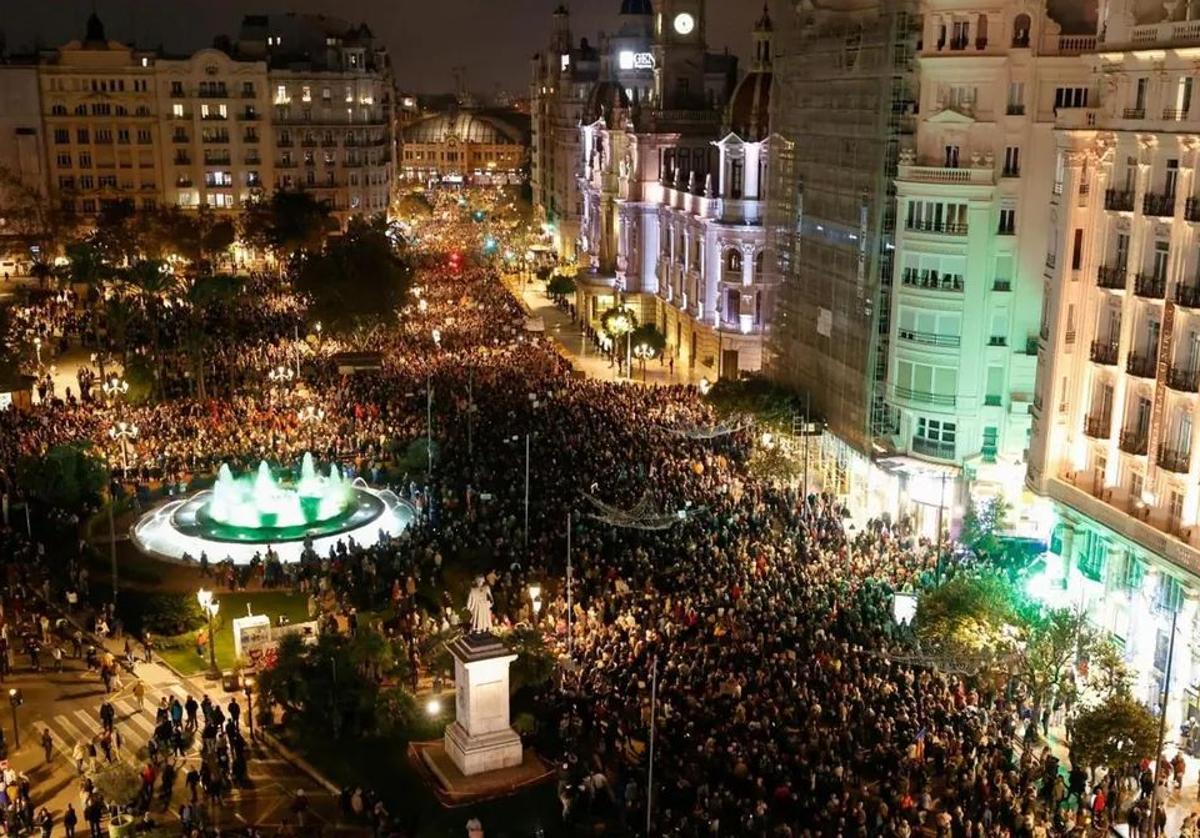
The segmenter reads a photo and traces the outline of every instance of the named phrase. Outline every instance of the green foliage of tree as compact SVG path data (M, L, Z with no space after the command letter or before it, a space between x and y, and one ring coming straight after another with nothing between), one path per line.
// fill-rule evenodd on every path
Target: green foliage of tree
M1105 639L1095 643L1088 658L1089 666L1088 680L1092 688L1104 698L1130 694L1132 676L1121 652L1111 640Z
M559 273L551 276L547 285L547 293L552 297L563 298L573 296L576 291L576 282L572 277Z
M705 399L723 416L743 415L748 414L754 416L757 422L768 426L779 432L791 432L793 418L804 414L804 402L792 392L783 388L761 376L749 376L736 380L723 379L714 383Z
M750 472L761 479L786 484L790 484L802 476L802 463L778 445L769 446L761 445L755 447L747 466Z
M433 214L433 206L424 191L412 191L403 194L397 199L395 207L395 214L404 218L427 218Z
M518 655L517 660L513 662L511 670L510 691L515 692L525 687L538 687L548 682L553 674L555 663L551 650L547 647L543 634L535 628L522 626L513 630L506 638L506 642L510 649Z
M90 238L72 241L65 246L66 263L63 267L62 277L72 283L85 285L95 288L111 276L111 271L106 263L102 252Z
M17 475L18 483L24 492L44 504L71 512L79 512L89 505L97 504L108 480L108 471L100 454L90 443L74 442L57 445L40 455L27 455L18 460Z
M1099 641L1085 614L1068 609L1049 609L1024 616L1024 647L1021 654L1016 658L1019 662L1019 674L1029 690L1038 714L1054 694L1063 699L1071 686L1066 677L1079 659L1089 657Z
M184 338L189 354L199 397L207 398L207 385L204 358L211 344L212 335L209 329L206 314L208 309L216 305L232 302L242 293L247 284L246 278L225 274L202 274L187 282L184 298L193 310L184 321Z
M0 165L0 205L3 209L5 232L16 241L21 249L33 257L32 275L40 279L52 275L51 266L64 241L69 240L76 227L75 217L61 209L57 203L46 199L36 186L11 169Z
M622 305L615 305L602 312L599 318L603 331L614 338L618 339L630 333L637 328L637 318L633 311Z
M132 804L141 790L142 780L138 770L122 759L112 762L99 761L89 775L96 789L106 802L122 807Z
M1017 591L1006 579L996 574L987 573L978 575L963 574L955 577L919 598L915 620L916 633L924 646L955 655L999 655L1010 646L1006 628L1018 623Z
M1082 710L1075 719L1070 748L1072 763L1093 768L1117 769L1144 759L1153 759L1157 748L1158 721L1144 705L1126 693L1111 695L1095 706Z
M165 637L177 636L197 629L206 624L206 619L195 596L189 593L151 593L137 597L135 602L130 605L131 614L129 616L131 627Z
M295 289L311 300L310 312L333 331L348 331L361 324L378 322L391 316L402 303L410 281L410 272L388 235L387 224L380 216L370 220L354 219L343 236L331 240L323 253L304 260L293 275Z
M274 253L276 257L289 263L320 252L327 236L336 229L336 221L331 217L328 204L303 191L277 190L270 198L251 202L243 212L241 222L241 237L257 249Z
M666 346L666 338L654 323L643 323L633 330L630 337L633 347L646 346L653 350L652 357L656 358L661 355Z

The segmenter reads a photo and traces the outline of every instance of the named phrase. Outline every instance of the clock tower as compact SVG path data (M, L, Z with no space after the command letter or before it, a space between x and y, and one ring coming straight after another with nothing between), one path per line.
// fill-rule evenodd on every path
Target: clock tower
M654 48L656 63L655 79L656 101L659 108L666 110L685 110L705 107L705 83L706 25L705 0L659 0L655 26L655 44Z

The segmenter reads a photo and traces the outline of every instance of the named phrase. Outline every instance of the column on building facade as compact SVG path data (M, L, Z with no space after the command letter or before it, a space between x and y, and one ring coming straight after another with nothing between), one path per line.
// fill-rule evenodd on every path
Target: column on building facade
M1153 601L1155 592L1158 588L1161 571L1149 566L1143 577L1140 589L1130 592L1130 629L1128 633L1131 646L1126 652L1135 684L1135 695L1143 699L1151 694L1153 684L1155 648L1157 640L1157 619Z
M1171 673L1166 711L1166 737L1168 741L1177 740L1178 731L1185 717L1186 709L1186 692L1193 679L1192 662L1193 658L1192 649L1195 638L1195 621L1200 605L1200 590L1188 586L1184 592L1176 623L1175 647L1171 665Z
M757 200L761 198L760 165L761 145L757 143L745 143L742 147L744 154L744 180L745 184L744 193L745 198L749 200Z

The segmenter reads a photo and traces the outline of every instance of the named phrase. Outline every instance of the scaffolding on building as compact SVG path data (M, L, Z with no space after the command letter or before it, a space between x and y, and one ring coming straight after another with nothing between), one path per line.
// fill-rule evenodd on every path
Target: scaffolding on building
M787 17L779 31L772 102L771 184L767 221L769 264L777 274L779 297L767 374L786 386L811 395L814 415L822 415L831 434L868 457L876 436L888 433L893 422L883 397L887 368L887 327L896 213L894 180L901 146L913 130L916 79L914 57L921 30L913 0L893 0L863 6L807 9ZM822 464L833 486L846 483L846 452L823 452Z

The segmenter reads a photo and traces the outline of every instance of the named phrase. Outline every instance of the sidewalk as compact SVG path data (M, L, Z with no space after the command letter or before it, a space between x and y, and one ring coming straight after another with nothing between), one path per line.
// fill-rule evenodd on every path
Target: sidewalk
M502 281L511 294L520 302L531 317L541 318L545 325L545 335L558 343L562 355L572 363L573 367L591 378L608 381L630 381L623 375L619 375L615 365L610 365L609 359L591 344L580 325L572 320L569 314L558 308L546 294L540 281L521 282L517 275L503 275ZM666 364L656 360L646 364L644 374L640 362L634 359L634 383L658 386L686 384L695 385L704 377L701 371L688 369L677 363L673 375Z

